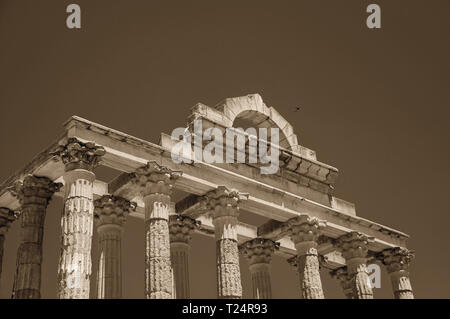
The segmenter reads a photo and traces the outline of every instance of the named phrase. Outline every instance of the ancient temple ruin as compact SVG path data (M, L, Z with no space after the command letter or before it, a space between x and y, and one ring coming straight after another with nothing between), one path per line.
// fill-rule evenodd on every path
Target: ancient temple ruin
M129 218L140 218L145 225L145 294L147 298L190 298L189 267L188 267L190 236L193 232L216 238L217 298L242 298L240 267L250 266L254 298L272 298L270 264L273 254L278 254L296 267L300 281L299 296L306 298L325 298L318 267L326 267L339 282L346 296L355 299L374 298L366 267L369 262L376 260L384 265L391 278L394 298L413 298L408 269L413 253L406 248L409 235L356 215L354 205L332 195L339 170L317 160L315 152L299 144L293 126L272 107L266 106L260 96L256 94L226 100L213 107L197 103L190 111L187 129L194 120L201 120L204 127L231 128L236 118L248 120L256 127L276 127L280 129L280 166L277 174L261 175L257 164L241 164L174 163L170 154L175 142L170 135L162 133L158 145L75 116L64 123L64 132L57 141L35 157L26 167L6 180L0 187L0 256L3 256L3 242L8 239L7 230L12 221L20 223L22 230L13 290L13 298L40 298L43 227L47 206L53 195L63 197L61 246L58 275L58 298L89 298L90 278L97 278L97 298L122 298L121 239L124 225ZM92 236L94 231L98 232L99 261L97 277L91 276L91 256ZM121 172L113 181L108 182L97 179L93 171L99 164ZM261 225L244 224L238 220L244 211L263 216L269 220ZM176 191L188 194L176 203L172 199ZM248 257L248 265L239 265L239 253Z

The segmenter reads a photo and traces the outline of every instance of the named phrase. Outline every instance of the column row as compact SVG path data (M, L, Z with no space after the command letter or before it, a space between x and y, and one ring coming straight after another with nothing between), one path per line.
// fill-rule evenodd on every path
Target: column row
M91 250L94 221L98 232L99 248L97 291L97 298L121 298L121 245L123 228L127 215L136 208L136 204L122 198L107 194L93 202L94 168L105 153L103 148L92 143L84 143L72 138L52 153L63 162L65 168L64 179L65 184L64 205L61 223L62 230L60 255L58 271L58 298L90 298ZM152 161L130 174L131 183L142 197L145 205L145 296L152 299L190 298L188 262L190 233L198 227L198 222L188 217L171 214L171 198L173 186L182 174ZM216 245L217 294L219 298L242 298L242 289L239 260L239 250L248 257L255 298L271 298L270 263L273 254L278 248L278 244L267 238L256 238L238 246L238 229L239 203L249 195L221 186L203 196L206 208L213 221ZM14 281L13 298L40 298L43 230L46 210L52 195L63 186L47 178L29 175L11 189L11 193L18 198L21 208L21 242L17 255L17 268ZM320 299L324 297L320 275L318 241L327 222L305 215L300 215L284 223L285 231L295 245L297 255L293 261L297 268L300 284L301 297L308 299ZM335 239L336 248L343 252L347 266L334 271L333 275L340 280L348 298L368 299L373 297L366 268L370 238L358 232L352 232ZM413 255L403 247L382 251L377 256L386 266L391 276L396 298L413 298L407 267ZM4 236L9 225L15 218L14 212L0 207L0 262L3 252Z

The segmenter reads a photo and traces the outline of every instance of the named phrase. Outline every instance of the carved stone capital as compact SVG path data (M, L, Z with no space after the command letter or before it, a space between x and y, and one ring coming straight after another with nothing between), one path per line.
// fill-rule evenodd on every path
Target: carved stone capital
M343 255L346 260L357 258L367 258L368 248L369 243L373 242L373 237L369 237L359 232L350 232L338 238L336 242L337 247L341 250Z
M182 171L174 171L169 168L160 165L154 161L149 161L145 166L138 168L135 172L130 174L132 178L131 177L131 182L139 188L140 192L144 197L151 194L162 194L170 196L172 192L173 186L178 178L182 175Z
M274 252L279 249L280 244L270 239L264 238L255 238L242 244L239 249L249 260L249 264L251 265L255 264L262 263L270 264Z
M46 207L54 193L58 192L62 185L61 183L55 183L47 177L40 177L32 175L27 175L23 181L17 181L9 190L13 196L17 198L22 206L27 205L42 205Z
M15 221L17 217L17 216L14 211L13 211L8 208L4 207L0 207L0 236L4 236L8 230L11 223Z
M235 217L237 218L239 214L239 203L243 200L248 199L248 194L242 193L236 190L231 190L224 186L218 186L215 190L208 192L204 197L206 204L207 208L213 216L213 218L217 218L226 216Z
M288 228L288 233L295 245L297 245L303 242L317 242L319 237L321 234L321 230L326 226L326 222L310 216L306 215L301 215L290 219L285 223Z
M387 249L378 254L378 258L386 267L388 273L391 273L400 271L404 271L408 272L409 270L410 262L415 258L414 251L401 247L396 247L394 248Z
M68 139L66 144L60 146L54 151L49 154L55 156L58 158L64 163L66 171L70 171L76 169L85 169L90 171L98 165L100 159L105 153L105 149L101 146L96 145L92 142L88 142L84 143L75 138L72 137Z
M169 221L170 243L184 243L188 244L191 238L191 234L194 230L200 226L200 222L196 220L186 216L176 215L169 216Z
M94 221L98 227L103 225L110 224L114 224L119 226L123 226L126 222L126 218L130 212L135 210L137 206L135 202L131 202L123 198L112 195L104 195L94 201Z

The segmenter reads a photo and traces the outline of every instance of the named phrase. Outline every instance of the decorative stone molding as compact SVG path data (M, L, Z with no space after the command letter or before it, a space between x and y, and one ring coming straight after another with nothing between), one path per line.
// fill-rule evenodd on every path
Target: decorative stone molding
M268 299L272 298L272 294L270 270L270 263L272 259L272 256L275 250L279 249L279 244L269 239L263 238L256 238L246 242L239 247L240 251L248 258L250 267L249 268L252 277L253 297L256 299Z
M135 211L137 205L135 202L131 202L123 198L112 195L104 195L94 201L94 221L99 228L101 225L110 224L115 224L119 226L123 226L130 211Z
M231 190L223 186L218 186L216 190L211 191L205 195L206 205L207 209L212 216L216 231L216 240L225 239L229 239L237 241L237 232L236 228L237 224L237 219L239 215L239 203L243 200L248 199L248 194L239 192L236 190Z
M169 221L170 243L183 243L188 244L191 238L191 233L200 226L201 222L189 217L180 215L172 215L169 217Z
M397 299L414 299L413 291L411 285L409 275L409 267L411 262L414 258L414 251L401 247L395 247L397 248L388 249L384 250L377 255L378 259L386 266L386 269L390 276L394 293L394 297Z
M331 271L330 272L331 277L338 280L340 284L347 299L354 299L354 293L352 285L352 281L347 271L347 267L341 267Z
M106 153L104 147L96 145L92 142L88 142L84 143L75 138L71 137L72 138L68 138L67 143L63 145L59 145L57 149L49 154L62 160L66 168L66 172L75 169L85 169L90 171L97 166L101 157Z
M239 246L239 250L248 258L250 265L262 263L270 264L274 252L279 249L280 244L270 239L264 238L255 238L248 241Z
M300 282L301 294L304 299L323 299L324 297L320 276L320 267L318 251L318 240L322 229L326 226L326 222L307 215L300 215L287 221L288 229L288 233L295 245L297 252L297 264Z
M172 192L173 186L178 178L181 177L182 173L181 171L175 171L168 168L164 166L159 165L156 161L149 161L146 165L137 169L134 173L130 173L131 181L133 184L139 188L140 192L144 197L151 194L161 194L170 196Z
M18 181L10 191L19 200L21 213L20 215L21 225L21 243L17 252L17 266L13 290L13 298L18 299L33 299L40 298L42 254L42 246L46 209L53 194L61 188L62 184L56 183L46 177L39 177L31 175L27 175L22 182Z
M373 299L373 294L372 289L369 283L369 279L367 269L368 246L374 239L359 232L350 232L338 238L336 241L337 248L341 251L347 263L347 269L351 282L354 299Z
M25 205L42 205L46 207L49 204L50 200L54 193L59 191L62 186L62 183L55 183L47 177L40 177L32 175L27 175L23 181L17 181L9 190L13 196L17 198L21 206L21 208Z

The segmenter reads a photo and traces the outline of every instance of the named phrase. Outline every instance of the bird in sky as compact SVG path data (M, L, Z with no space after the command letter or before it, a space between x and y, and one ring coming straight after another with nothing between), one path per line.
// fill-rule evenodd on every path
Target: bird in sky
M300 111L301 107L299 106L298 105L295 109L296 113L298 111Z

